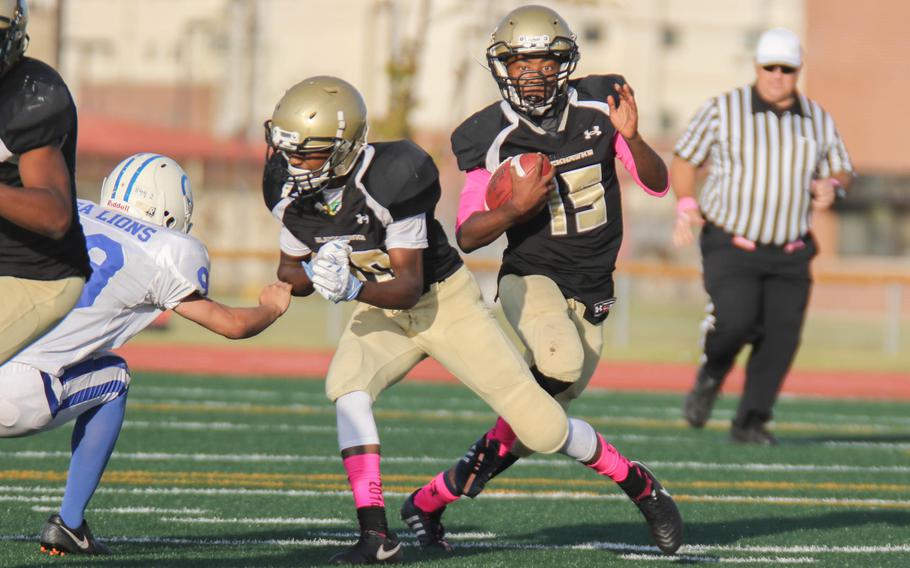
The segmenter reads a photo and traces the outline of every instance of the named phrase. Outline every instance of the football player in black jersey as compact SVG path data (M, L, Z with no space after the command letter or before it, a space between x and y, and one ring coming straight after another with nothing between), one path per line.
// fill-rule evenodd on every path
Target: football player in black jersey
M332 562L342 564L393 562L402 558L401 545L387 526L379 465L380 442L372 411L373 401L423 358L433 356L499 413L517 421L516 432L538 451L556 452L568 437L568 423L563 409L535 383L518 351L507 339L482 300L478 287L433 214L440 195L438 172L430 156L408 140L367 144L366 106L355 88L339 78L320 76L305 80L286 91L265 127L270 152L265 169L263 186L265 202L281 224L279 278L293 285L293 294L303 297L315 291L331 301L358 301L339 343L326 379L326 394L336 405L339 448L354 496L362 536L352 548L332 557ZM495 350L497 358L481 363L475 355L483 349ZM521 420L530 408L535 419Z
M77 126L75 106L66 85L56 71L40 61L26 57L28 10L26 0L1 0L0 5L0 298L0 365L59 322L77 303L90 270L85 240L74 205L76 192L74 179Z
M326 379L326 393L336 406L339 447L354 497L361 534L356 545L332 558L338 564L393 562L401 558L400 543L387 526L379 465L380 443L371 403L422 359L433 356L507 421L524 444L538 452L564 452L578 458L598 442L593 428L582 420L567 418L562 407L535 382L524 360L502 331L482 299L479 287L448 241L434 214L440 191L437 169L429 155L409 141L366 144L366 107L355 87L335 77L312 77L286 91L265 128L270 151L264 175L264 196L269 209L281 222L279 278L292 284L295 295L317 293L329 300L358 302L341 338ZM454 474L455 483L465 487L475 479L482 455L466 460ZM613 451L597 461L602 467L627 468L629 463ZM636 495L652 488L650 477L634 478L628 486Z
M528 351L532 371L538 383L565 408L585 389L597 365L602 347L602 325L614 301L612 276L622 237L621 203L615 165L617 157L644 191L662 197L668 190L667 166L639 134L637 108L631 88L619 75L593 75L574 80L570 77L580 56L574 35L562 17L549 8L531 5L515 9L504 17L493 32L486 58L503 98L466 119L452 134L452 145L460 169L467 173L458 213L457 243L466 253L486 245L505 233L508 239L499 276L499 295L505 315ZM502 416L494 427L469 449L467 456L483 453L500 459L486 459L471 488L449 483L450 496L442 496L437 478L419 490L406 503L401 516L414 529L424 547L445 547L441 518L444 506L464 494L474 498L486 482L532 451L514 437L508 419ZM601 438L582 462L619 483L641 510L661 551L672 553L682 544L682 521L674 502L645 468L635 462L612 472L594 466L601 455L617 451ZM555 178L543 177L539 166L520 178L513 173L513 198L497 209L487 211L484 194L492 173L504 159L531 151L546 154L556 171ZM636 478L649 479L647 491L630 492L626 486ZM453 480L457 465L440 475Z

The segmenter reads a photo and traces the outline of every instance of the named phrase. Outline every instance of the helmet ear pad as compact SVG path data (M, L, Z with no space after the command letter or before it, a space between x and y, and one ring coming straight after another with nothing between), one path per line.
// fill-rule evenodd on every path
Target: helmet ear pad
M124 214L148 223L188 233L192 225L191 220L193 209L193 194L187 174L177 162L165 156L148 153L140 153L129 157L120 162L103 181L99 204L104 208Z

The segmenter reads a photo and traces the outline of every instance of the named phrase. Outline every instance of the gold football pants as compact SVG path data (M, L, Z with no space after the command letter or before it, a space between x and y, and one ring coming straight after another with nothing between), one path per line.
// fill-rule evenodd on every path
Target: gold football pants
M443 365L509 423L521 441L536 452L551 453L560 449L566 440L568 431L567 418L561 406L537 385L520 353L504 333L483 300L473 275L463 267L445 280L432 285L413 308L406 310L387 310L363 304L356 308L341 338L326 379L326 395L333 401L350 392L365 391L375 400L385 389L402 379L407 372L425 357L431 356Z
M80 297L85 281L80 277L72 277L54 281L42 281L5 276L0 278L0 365L59 323L72 309Z
M570 387L556 395L555 399L567 410L570 403L582 393L588 385L599 362L603 341L602 324L593 324L584 318L585 305L573 299L566 299L555 282L545 276L535 275L524 276L506 275L499 281L499 295L504 314L526 349L526 356L529 365L534 366L545 376L567 383L572 383ZM534 453L527 447L517 444L511 451L520 457Z

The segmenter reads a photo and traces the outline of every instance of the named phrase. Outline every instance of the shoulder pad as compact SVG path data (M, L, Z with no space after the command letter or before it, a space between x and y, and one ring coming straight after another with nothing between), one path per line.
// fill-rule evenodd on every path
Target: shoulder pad
M485 167L486 159L486 154L496 136L504 128L504 118L497 102L472 115L456 128L451 136L451 142L452 150L457 159L459 170L466 171Z
M402 219L433 210L440 197L439 175L438 170L431 156L413 142L402 140L393 142L372 144L376 152L363 179L368 192L379 204L388 209L394 220Z
M210 258L207 248L199 239L181 233L169 232L173 240L167 248L170 266L175 275L194 286L197 292L203 296L207 295L209 287Z
M577 90L578 94L579 100L595 100L604 103L608 95L614 95L614 101L618 102L614 85L618 84L622 87L626 82L623 76L615 74L608 75L590 75L572 82L572 86Z
M5 79L3 100L0 104L0 138L10 151L18 155L43 146L60 145L70 133L75 134L76 110L68 89L58 73L50 67L36 60L27 58L13 68Z

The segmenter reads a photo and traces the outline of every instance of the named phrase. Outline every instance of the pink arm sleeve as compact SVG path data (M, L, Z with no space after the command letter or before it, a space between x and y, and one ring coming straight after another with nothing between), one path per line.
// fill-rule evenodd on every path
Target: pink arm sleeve
M669 189L669 179L666 187L661 190L655 190L645 185L640 178L630 149L624 138L617 132L614 136L614 148L617 156L637 184L646 192L651 195L661 197L665 195Z
M487 185L492 174L484 168L476 168L466 173L465 183L461 192L456 223L456 230L475 212L486 210L485 198Z

